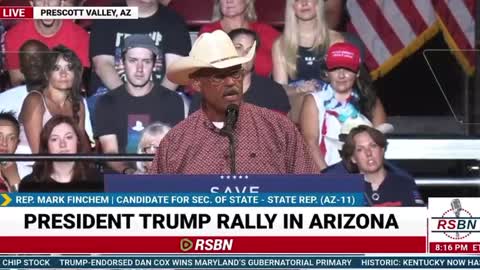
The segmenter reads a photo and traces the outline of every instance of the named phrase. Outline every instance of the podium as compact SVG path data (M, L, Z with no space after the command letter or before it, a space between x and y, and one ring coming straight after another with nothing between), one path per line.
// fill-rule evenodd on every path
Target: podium
M306 193L310 192L341 193L364 193L364 181L361 175L354 174L338 175L268 175L133 175L107 174L105 177L105 192L141 192L182 193L186 192L205 193L268 193L299 192Z

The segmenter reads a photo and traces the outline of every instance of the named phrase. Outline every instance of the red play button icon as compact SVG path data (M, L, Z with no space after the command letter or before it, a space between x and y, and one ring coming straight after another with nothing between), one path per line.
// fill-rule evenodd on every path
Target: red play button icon
M180 243L180 247L181 251L185 252L190 250L193 246L193 242L189 239L188 238L184 238L182 239L181 239Z

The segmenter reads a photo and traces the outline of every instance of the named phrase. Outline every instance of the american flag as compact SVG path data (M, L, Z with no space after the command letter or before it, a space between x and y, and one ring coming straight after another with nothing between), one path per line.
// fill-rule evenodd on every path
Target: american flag
M348 30L357 34L366 46L367 52L365 61L375 79L385 74L418 49L434 35L441 31L448 45L468 75L473 74L475 61L474 51L475 45L475 0L347 0L347 6L351 19Z

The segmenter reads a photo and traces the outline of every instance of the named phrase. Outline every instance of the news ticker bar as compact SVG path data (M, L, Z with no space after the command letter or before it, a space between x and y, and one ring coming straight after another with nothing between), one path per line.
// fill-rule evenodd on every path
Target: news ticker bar
M313 207L336 206L340 207L351 206L364 206L365 204L363 193L354 193L250 193L246 194L238 193L160 193L104 193L100 194L90 193L78 193L74 194L62 193L21 193L1 194L0 199L0 206L15 207L194 207L224 207L228 206L235 207L250 207L254 206L265 207Z
M42 7L20 6L11 6L7 7L0 7L0 19L138 19L138 7L63 7Z
M314 256L222 256L215 255L203 256L173 256L121 256L117 257L87 256L64 257L58 256L8 256L0 257L0 267L20 269L31 268L41 269L60 268L68 269L73 268L119 269L130 268L151 269L216 269L220 268L229 269L348 269L380 268L385 269L410 269L414 268L433 269L447 268L452 269L480 269L480 257L438 257L434 256L422 257L406 256L402 257L358 256L324 256L320 255Z

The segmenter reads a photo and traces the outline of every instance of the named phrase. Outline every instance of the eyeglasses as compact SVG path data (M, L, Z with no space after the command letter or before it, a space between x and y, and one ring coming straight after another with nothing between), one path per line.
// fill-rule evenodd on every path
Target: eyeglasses
M244 73L243 69L240 69L232 71L218 74L211 75L209 78L211 82L215 84L219 84L223 83L226 78L230 77L234 80L238 80L242 79L242 76Z
M142 148L143 153L156 153L157 149L159 148L158 145L150 145Z

